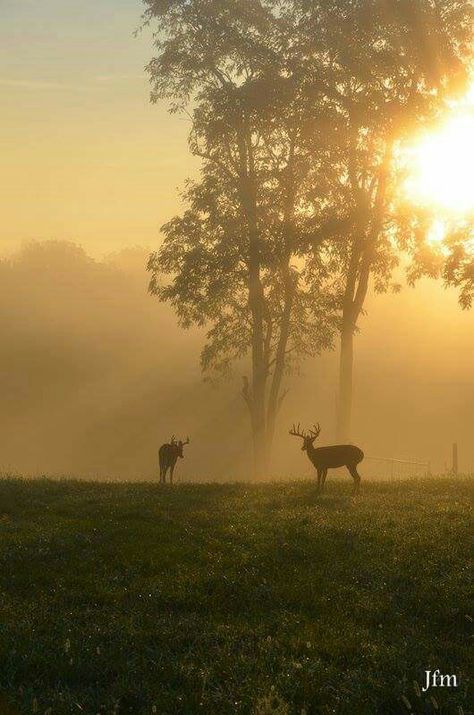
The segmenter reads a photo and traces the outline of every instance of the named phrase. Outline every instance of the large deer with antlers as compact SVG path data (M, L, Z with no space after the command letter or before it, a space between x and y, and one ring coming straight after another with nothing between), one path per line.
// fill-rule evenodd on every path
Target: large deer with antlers
M323 489L325 484L328 469L346 466L354 480L354 492L358 494L360 483L360 476L357 471L357 465L364 459L364 452L359 448L352 445L338 445L315 448L314 443L321 431L319 423L312 429L307 432L300 429L300 425L292 427L289 433L294 436L300 437L303 441L302 451L306 451L308 457L315 467L317 471L318 489Z
M173 435L170 442L162 445L159 450L160 482L161 483L166 483L166 475L169 468L170 472L170 483L173 484L173 476L176 463L178 458L184 458L183 447L191 442L190 441L188 436L185 442L181 440L176 441L175 436Z

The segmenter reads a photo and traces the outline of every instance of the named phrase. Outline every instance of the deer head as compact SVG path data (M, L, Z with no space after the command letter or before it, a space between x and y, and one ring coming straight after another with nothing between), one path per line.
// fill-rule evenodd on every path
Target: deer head
M319 423L317 425L313 425L313 429L310 429L307 433L305 430L301 430L299 422L297 428L294 424L292 428L289 432L290 435L300 437L303 441L302 450L307 451L309 447L312 447L314 442L319 435L321 430Z
M177 443L178 455L180 458L184 458L183 449L184 446L188 444L189 444L190 441L188 436L185 441L179 440Z

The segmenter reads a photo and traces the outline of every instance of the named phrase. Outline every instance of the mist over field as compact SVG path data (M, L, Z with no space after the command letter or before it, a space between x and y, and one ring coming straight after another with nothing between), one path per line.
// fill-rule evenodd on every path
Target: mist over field
M192 440L177 468L177 477L188 480L250 478L251 456L248 416L240 392L243 369L236 368L233 379L215 386L203 381L198 361L204 333L179 329L171 309L148 294L147 258L151 249L136 247L95 259L72 242L44 241L27 244L0 262L0 372L2 403L0 418L2 445L0 467L3 472L65 475L121 479L157 479L158 447L173 434ZM456 291L445 291L439 282L425 280L414 289L404 286L401 294L370 295L367 314L361 321L356 346L353 439L369 455L430 461L434 474L450 467L452 441L459 442L461 472L473 471L474 445L470 431L474 409L472 362L474 347L473 314L459 310ZM322 423L320 445L334 442L337 351L305 363L299 375L292 376L277 428L271 472L275 476L312 475L311 466L300 449L300 443L287 434L293 421Z

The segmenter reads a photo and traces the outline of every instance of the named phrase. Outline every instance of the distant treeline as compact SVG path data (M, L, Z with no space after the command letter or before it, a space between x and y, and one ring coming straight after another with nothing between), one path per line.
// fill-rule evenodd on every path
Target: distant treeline
M223 421L217 406L213 417L213 402L219 395L202 383L197 366L197 348L193 355L194 336L180 331L170 310L152 300L147 293L146 261L149 252L143 248L128 249L106 257L100 261L94 260L80 247L70 242L47 241L28 244L17 253L0 263L0 372L2 403L0 418L2 437L1 468L37 473L58 473L97 476L150 478L156 472L158 446L174 432L193 432L195 466L201 429L218 430ZM219 469L219 458L215 454L211 470ZM220 467L226 470L230 467L224 454ZM206 418L201 420L199 415L205 404ZM234 408L231 415L234 422L238 412Z

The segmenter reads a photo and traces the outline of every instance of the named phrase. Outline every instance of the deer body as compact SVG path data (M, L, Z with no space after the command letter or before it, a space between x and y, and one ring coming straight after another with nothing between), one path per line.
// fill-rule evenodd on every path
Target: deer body
M176 441L173 435L170 443L163 444L159 450L160 483L166 483L166 475L169 469L170 473L170 482L172 485L174 471L178 458L184 458L183 450L183 446L189 443L189 438L184 442L180 440Z
M357 465L364 459L364 454L361 449L353 445L337 445L315 448L314 442L320 433L320 427L318 425L307 433L301 431L298 424L298 428L293 427L289 434L303 438L302 450L307 452L308 457L313 464L317 471L318 488L322 490L325 484L328 469L346 466L354 481L354 490L357 494L360 484L360 476L357 470Z

